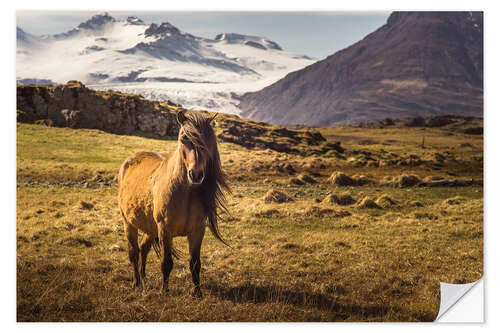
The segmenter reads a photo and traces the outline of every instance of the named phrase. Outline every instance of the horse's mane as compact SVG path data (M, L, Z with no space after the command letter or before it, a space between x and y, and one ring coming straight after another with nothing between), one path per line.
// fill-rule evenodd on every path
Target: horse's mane
M213 118L207 118L198 113L193 113L189 112L185 114L187 119L183 125L183 133L187 138L201 153L206 154L208 158L205 173L205 178L198 190L201 196L204 207L207 213L207 223L210 230L214 236L222 242L227 245L221 236L218 229L219 211L222 210L227 211L226 204L226 199L223 191L230 192L230 188L227 182L227 176L222 170L220 158L215 134L211 124Z

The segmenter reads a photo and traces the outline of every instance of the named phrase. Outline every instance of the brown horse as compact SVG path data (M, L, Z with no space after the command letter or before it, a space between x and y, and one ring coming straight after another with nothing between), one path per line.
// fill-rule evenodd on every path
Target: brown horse
M179 132L177 149L171 154L166 155L153 152L141 151L127 158L121 167L119 174L118 195L120 211L123 218L125 232L128 242L129 257L134 270L133 286L138 288L145 277L146 259L152 245L160 254L163 283L162 288L164 292L168 291L168 279L173 266L173 256L178 258L177 253L172 244L173 237L188 236L190 259L189 263L194 285L193 295L201 297L200 280L200 250L205 231L206 224L216 238L225 243L218 232L218 209L226 209L223 190L229 191L226 176L222 170L216 139L212 126L214 118L207 118L197 113L186 113L182 111L177 113L177 119L181 127ZM140 246L138 246L138 229L144 233Z

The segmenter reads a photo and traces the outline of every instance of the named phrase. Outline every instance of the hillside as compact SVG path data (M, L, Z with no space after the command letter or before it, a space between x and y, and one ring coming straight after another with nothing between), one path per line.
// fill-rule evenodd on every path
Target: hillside
M421 118L387 119L369 124L315 128L291 126L286 127L247 119L234 115L218 114L215 127L216 136L220 143L230 144L232 150L265 153L257 159L244 158L238 168L233 169L235 176L253 178L246 172L250 170L267 175L281 175L286 177L309 169L313 173L333 172L339 168L346 168L353 172L361 172L365 175L372 174L380 181L392 172L388 167L400 167L425 178L425 173L439 171L442 176L480 179L477 173L482 171L482 144L483 122L481 118L452 116ZM79 82L71 81L64 85L17 85L17 123L23 123L73 129L101 130L109 133L159 139L175 144L179 128L175 115L180 110L186 110L181 106L168 101L162 103L148 100L140 96L112 91L100 92L89 89ZM83 171L81 165L75 167L79 170L75 175L73 168L65 179L80 180L94 177L91 171ZM27 178L44 179L43 174L52 173L53 166L45 166L42 173ZM106 168L105 173L113 179L116 170ZM29 156L41 153L28 146ZM274 154L284 154L284 159L273 159ZM100 159L100 153L94 153L90 159ZM65 174L60 169L55 175ZM66 141L60 137L56 143ZM320 162L326 158L330 163ZM195 111L204 113L211 114L205 111ZM103 142L96 142L97 147Z
M79 81L70 81L64 85L17 85L17 121L25 123L33 123L59 127L98 129L115 134L131 134L157 138L171 138L177 136L179 128L175 115L180 110L185 110L182 106L169 101L161 102L151 101L139 95L127 94L110 90L105 92L97 91L88 88ZM332 150L336 151L342 149L338 144L327 142L318 132L308 129L288 128L240 118L236 115L224 114L218 114L217 128L219 141L232 142L245 147L252 147L305 155L321 154Z
M284 78L260 91L248 93L242 96L239 106L244 117L280 124L302 124L314 126L324 126L357 122L366 122L386 118L401 118L415 116L435 116L447 114L483 116L483 16L481 12L394 12L389 17L386 24L357 43L301 70L289 74Z

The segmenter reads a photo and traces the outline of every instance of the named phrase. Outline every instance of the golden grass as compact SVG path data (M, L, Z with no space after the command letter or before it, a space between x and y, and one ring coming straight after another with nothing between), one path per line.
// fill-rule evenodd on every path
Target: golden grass
M467 141L480 148L483 138L460 135L439 137L440 130L429 130L429 148L421 149L414 143L420 134L418 129L406 130L408 141L398 135L399 130L366 130L362 133L346 127L322 130L325 136L351 136L342 143L350 151L358 149L357 143L368 137L381 143L385 138L398 138L398 144L382 147L389 152L405 150L406 154L430 154L451 150L456 160L437 170L401 166L353 168L332 157L304 157L259 150L251 150L224 143L219 146L224 167L231 176L232 194L228 199L229 215L224 215L219 229L233 249L224 246L207 233L202 250L202 289L205 297L200 300L190 297L191 285L185 238L174 240L185 256L176 262L171 277L170 294L161 296L159 260L152 251L148 260L147 283L142 291L131 290L132 274L126 251L126 243L116 201L116 185L89 188L76 184L65 185L65 180L86 179L98 172L113 175L125 157L138 150L171 151L176 141L113 135L93 130L73 130L22 124L18 126L18 179L17 203L17 321L433 321L439 309L439 282L464 283L478 280L483 275L483 190L481 186L454 188L397 188L372 185L340 188L327 182L328 176L336 169L351 175L361 172L380 180L385 175L399 176L404 173L450 177L447 172L482 179L482 165L473 161L483 152L458 145ZM356 199L389 197L395 204L379 208L360 209L355 205L339 205L334 202L320 202L328 195L342 191ZM273 165L292 163L298 172L312 170L318 183L296 186L289 184L290 175L274 170ZM282 203L266 203L262 197L271 189L287 193L294 201ZM378 156L382 156L379 144L358 145ZM54 180L56 185L27 183L23 180Z

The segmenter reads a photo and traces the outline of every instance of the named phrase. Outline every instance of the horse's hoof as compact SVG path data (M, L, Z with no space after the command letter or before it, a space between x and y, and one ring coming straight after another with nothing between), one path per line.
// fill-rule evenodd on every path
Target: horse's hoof
M196 298L201 298L203 297L201 289L199 287L195 287L192 292L191 295Z

